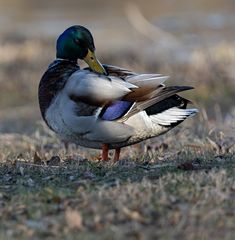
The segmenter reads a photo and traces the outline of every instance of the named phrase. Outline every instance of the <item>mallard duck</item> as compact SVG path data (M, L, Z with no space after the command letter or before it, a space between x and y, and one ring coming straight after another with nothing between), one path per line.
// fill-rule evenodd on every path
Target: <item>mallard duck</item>
M169 77L159 74L139 74L119 67L108 65L102 65L97 59L95 55L95 47L93 37L89 30L82 26L72 26L67 29L58 37L56 47L56 59L51 63L41 79L38 92L40 109L42 116L49 128L59 135L60 138L68 142L72 142L85 147L98 149L102 149L102 160L108 160L108 153L110 149L115 149L114 161L119 160L121 147L122 148L165 133L179 124L187 118L196 114L199 111L195 108L187 109L187 105L190 101L176 94L193 88L186 86L165 86L164 83ZM80 69L77 60L82 59L88 64L88 68Z

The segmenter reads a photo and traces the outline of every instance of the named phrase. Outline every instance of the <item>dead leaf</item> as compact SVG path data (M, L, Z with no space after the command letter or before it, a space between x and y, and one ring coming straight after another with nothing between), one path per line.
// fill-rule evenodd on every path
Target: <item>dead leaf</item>
M141 222L145 222L145 221L144 219L138 211L129 210L128 208L124 207L123 210L124 214L132 220L138 221Z
M197 170L198 168L199 167L195 166L196 165L192 163L194 162L187 161L189 162L185 162L178 165L177 168L183 170L188 171L193 170Z
M80 213L79 212L75 210L70 209L65 212L65 216L67 223L69 227L69 228L74 229L82 230L83 228L82 217Z

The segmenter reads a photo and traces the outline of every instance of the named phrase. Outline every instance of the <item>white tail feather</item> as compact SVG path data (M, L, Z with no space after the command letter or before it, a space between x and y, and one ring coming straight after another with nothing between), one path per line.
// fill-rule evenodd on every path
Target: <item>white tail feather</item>
M150 118L154 123L166 126L170 126L171 124L176 123L179 121L182 121L191 116L193 116L199 111L196 109L182 109L175 107L174 107L167 110L157 114L150 116Z

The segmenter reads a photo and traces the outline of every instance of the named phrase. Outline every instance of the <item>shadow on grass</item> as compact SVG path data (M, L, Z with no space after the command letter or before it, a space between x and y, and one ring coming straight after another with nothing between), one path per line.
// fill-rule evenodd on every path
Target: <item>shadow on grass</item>
M23 189L31 191L36 191L41 188L50 187L70 190L75 191L80 187L90 188L101 187L108 188L127 183L134 182L141 182L143 178L154 180L171 173L177 173L197 171L209 171L212 169L230 169L235 167L235 158L233 154L229 154L222 156L213 156L213 154L209 154L201 157L195 156L191 157L189 153L188 158L184 154L178 156L174 161L160 162L153 161L147 157L143 160L138 160L134 161L130 159L121 160L117 163L107 162L108 163L92 161L85 159L76 160L69 158L62 160L56 155L46 162L41 161L40 164L16 160L14 163L10 162L0 164L0 178L2 190L11 191L18 193Z

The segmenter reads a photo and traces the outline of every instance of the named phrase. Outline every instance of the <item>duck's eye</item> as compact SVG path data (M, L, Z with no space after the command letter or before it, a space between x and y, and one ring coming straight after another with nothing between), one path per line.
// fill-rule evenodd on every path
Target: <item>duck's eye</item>
M75 39L74 42L79 45L81 42L79 39Z

